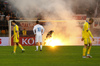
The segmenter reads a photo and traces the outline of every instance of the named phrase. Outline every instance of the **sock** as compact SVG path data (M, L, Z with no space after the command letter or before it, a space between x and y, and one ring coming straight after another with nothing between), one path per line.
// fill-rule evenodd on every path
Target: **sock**
M36 50L38 50L38 46L36 46Z
M86 48L83 48L83 56L85 56L86 50Z
M21 44L18 44L18 45L23 51L23 48Z
M91 47L88 47L87 53L89 56L91 48Z
M14 52L16 52L17 45L14 45Z
M42 50L42 45L40 45L40 50Z

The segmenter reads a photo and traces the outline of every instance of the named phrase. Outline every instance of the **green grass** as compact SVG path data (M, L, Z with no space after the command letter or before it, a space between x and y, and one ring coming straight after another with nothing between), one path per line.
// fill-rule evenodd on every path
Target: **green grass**
M13 46L0 46L0 66L100 66L100 46L93 46L91 52L91 56L92 54L93 58L89 58L83 59L82 56L82 51L83 47L81 46L59 46L52 48L54 47L49 47L45 46L43 47L43 51L41 51L35 52L35 46L24 46L25 50L26 49L25 53L21 53L21 49L18 47L17 46L17 50L16 54L11 54L12 50L13 50Z

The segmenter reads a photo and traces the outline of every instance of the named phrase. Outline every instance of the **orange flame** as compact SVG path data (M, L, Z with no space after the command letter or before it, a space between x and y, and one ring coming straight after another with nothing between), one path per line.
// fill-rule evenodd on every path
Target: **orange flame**
M56 38L50 38L45 41L47 43L45 45L54 47L55 46L60 45L64 45L62 41L60 39Z

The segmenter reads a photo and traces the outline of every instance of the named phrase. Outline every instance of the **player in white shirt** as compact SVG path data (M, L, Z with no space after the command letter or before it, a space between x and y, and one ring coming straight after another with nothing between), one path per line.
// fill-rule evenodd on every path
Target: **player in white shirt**
M44 32L44 30L43 26L39 24L39 21L36 21L36 25L34 26L33 31L35 35L36 48L37 49L34 51L38 51L39 41L40 43L40 51L42 51L42 36Z

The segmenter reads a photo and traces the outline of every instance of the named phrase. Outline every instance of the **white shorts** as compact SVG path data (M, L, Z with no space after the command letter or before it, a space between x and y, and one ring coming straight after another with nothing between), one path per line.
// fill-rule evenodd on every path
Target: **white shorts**
M38 42L42 42L42 35L36 35L35 37L35 41Z

